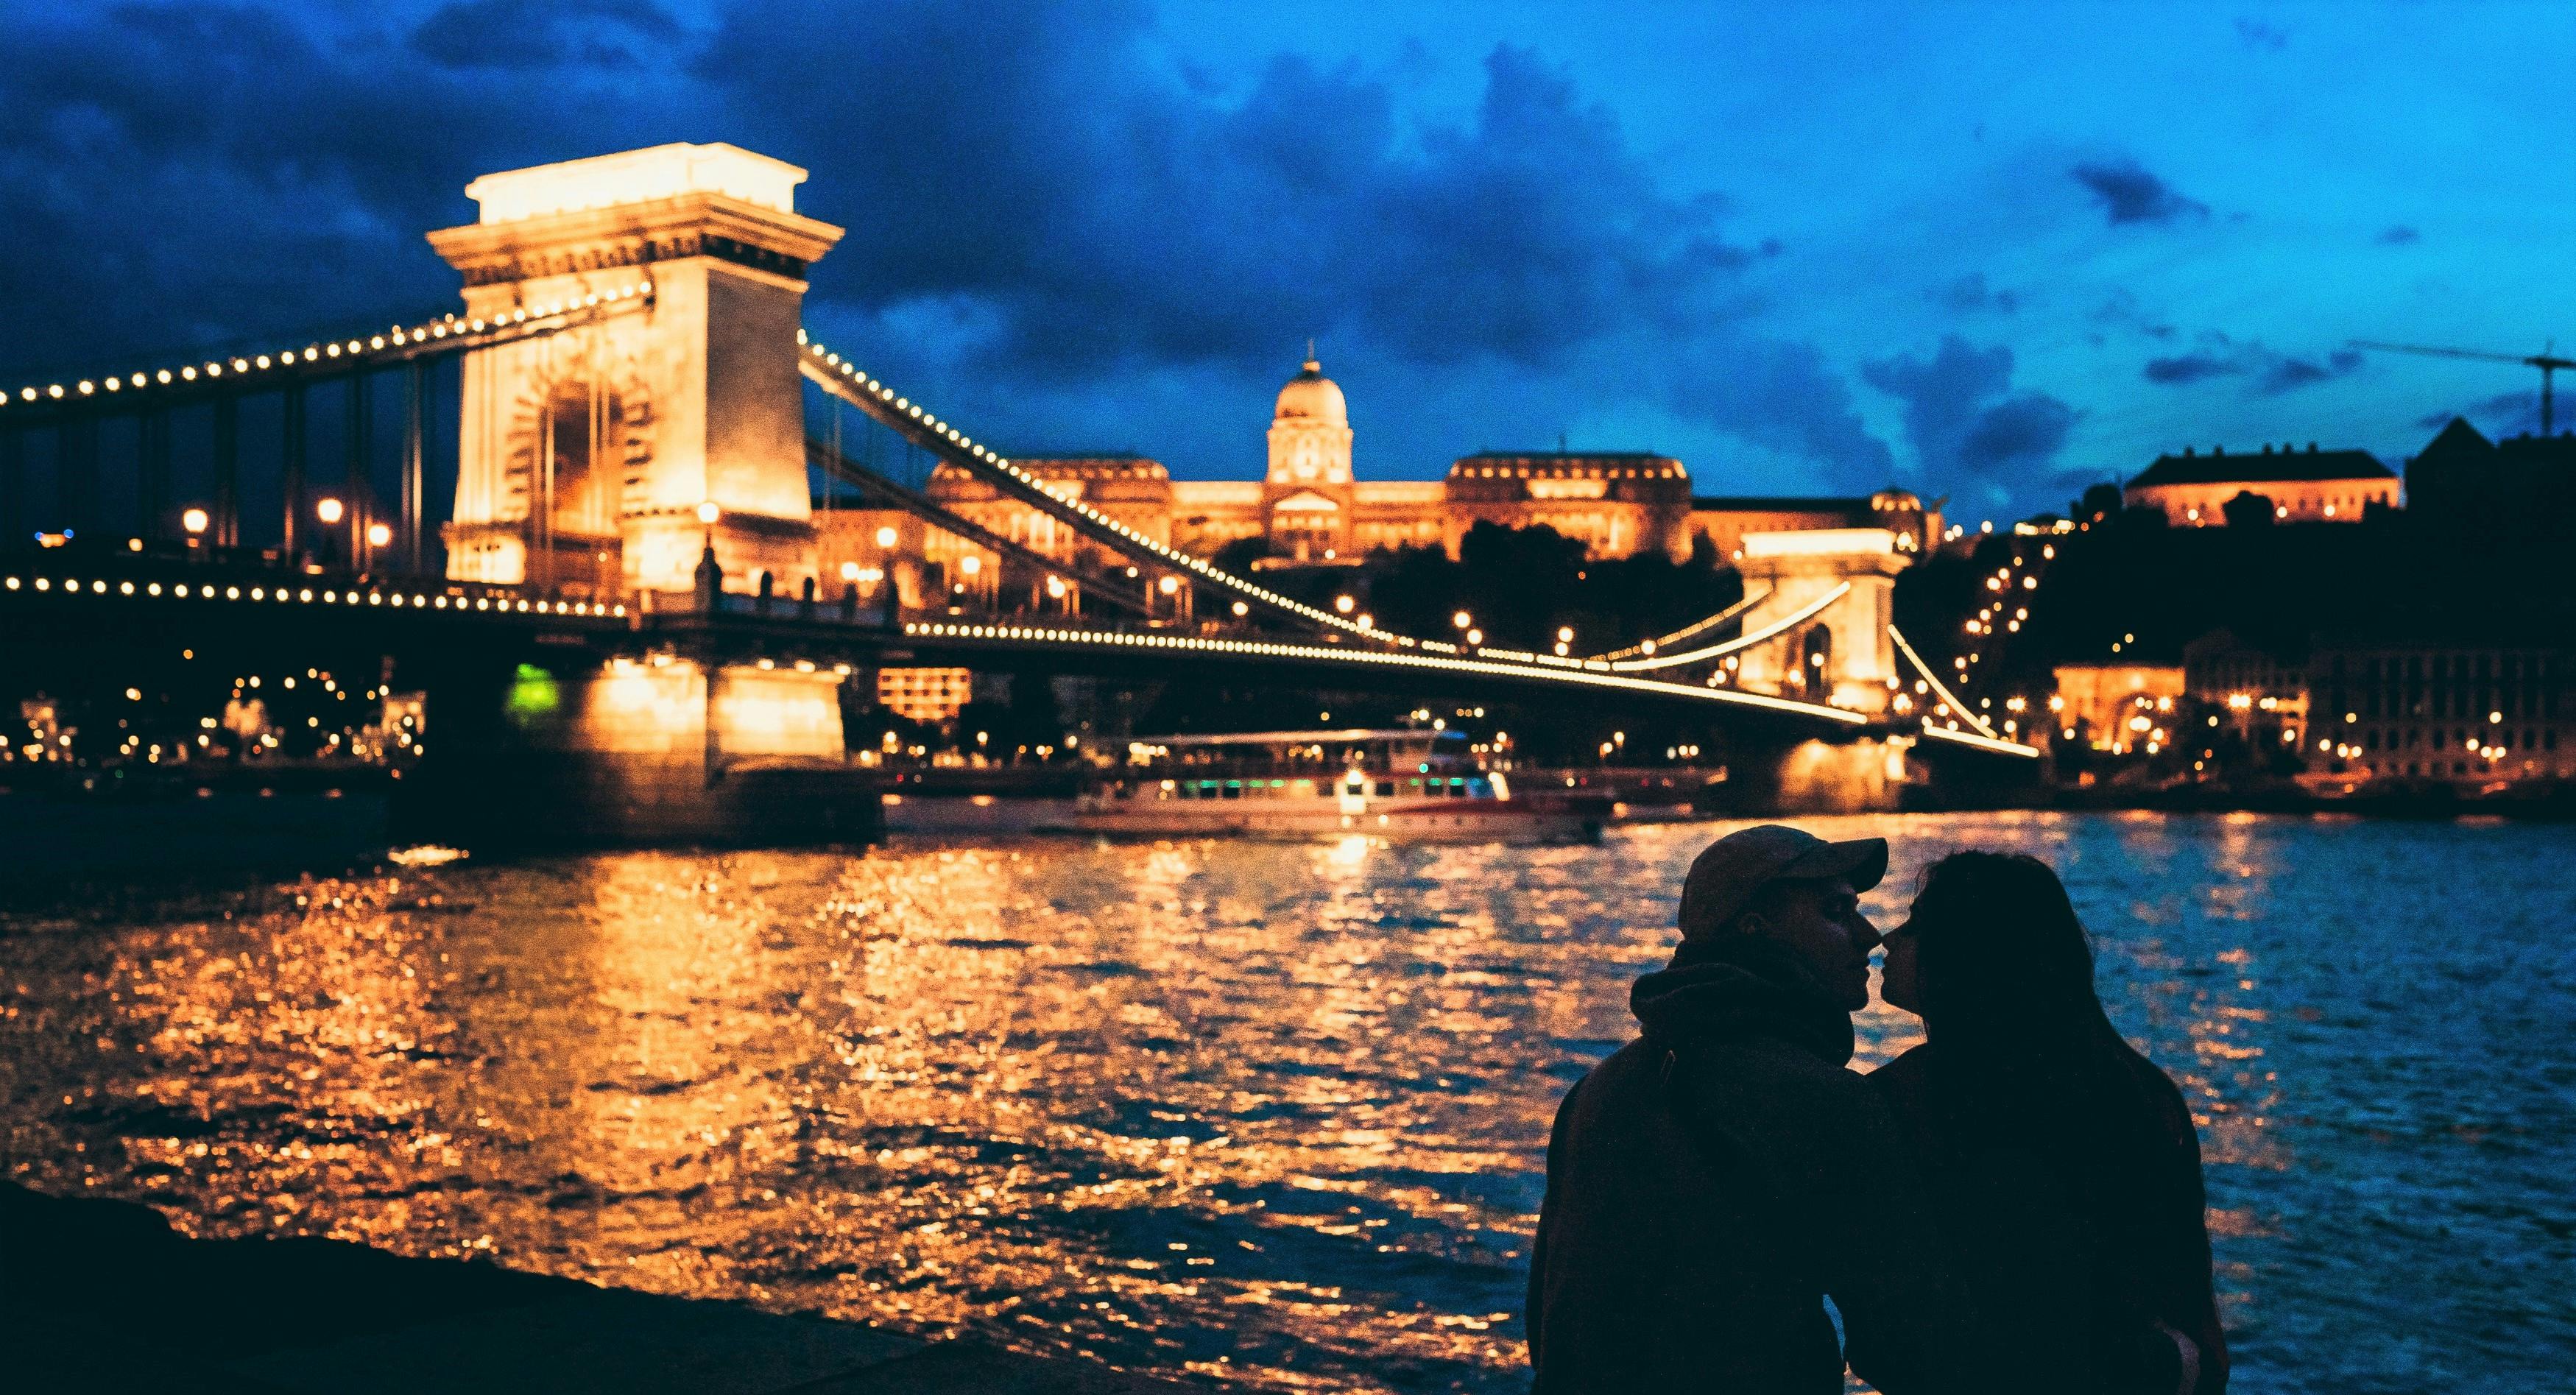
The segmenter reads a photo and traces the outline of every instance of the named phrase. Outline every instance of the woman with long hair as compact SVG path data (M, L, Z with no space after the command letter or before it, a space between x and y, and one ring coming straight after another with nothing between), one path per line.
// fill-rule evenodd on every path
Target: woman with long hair
M2228 1356L2215 1302L2197 1134L2179 1089L2111 1026L2094 988L2092 948L2062 883L2046 864L2028 856L1962 851L1928 869L1906 922L1887 937L1881 997L1922 1018L1928 1040L1872 1075L1917 1145L1959 1270L1990 1317L2015 1334L2026 1362L2062 1391L2219 1394L2227 1384Z

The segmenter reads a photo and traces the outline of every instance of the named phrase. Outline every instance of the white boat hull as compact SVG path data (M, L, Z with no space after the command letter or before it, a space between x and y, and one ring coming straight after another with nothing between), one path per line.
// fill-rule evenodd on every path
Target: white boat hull
M1115 836L1160 837L1229 837L1301 841L1358 835L1398 842L1556 844L1598 841L1599 818L1577 810L1533 807L1516 801L1492 800L1425 801L1348 813L1330 798L1309 801L1272 799L1231 801L1122 800L1087 801L1047 828Z

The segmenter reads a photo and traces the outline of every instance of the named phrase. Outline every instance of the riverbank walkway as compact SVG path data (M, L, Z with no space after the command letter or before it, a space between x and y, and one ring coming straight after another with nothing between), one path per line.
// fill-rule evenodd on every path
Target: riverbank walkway
M213 1395L395 1395L535 1391L566 1395L1148 1395L1185 1388L1084 1363L1025 1356L967 1341L927 1342L862 1325L765 1313L738 1304L659 1297L515 1272L487 1263L406 1258L348 1243L316 1239L193 1240L177 1235L152 1208L120 1202L57 1198L0 1182L0 1386L14 1390L209 1392Z

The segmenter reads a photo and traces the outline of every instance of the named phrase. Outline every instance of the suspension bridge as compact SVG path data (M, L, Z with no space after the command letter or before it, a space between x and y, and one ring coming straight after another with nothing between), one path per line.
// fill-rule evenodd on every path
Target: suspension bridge
M80 646L103 636L272 645L320 635L379 645L404 688L424 691L445 735L413 773L427 803L460 815L500 804L628 824L637 836L846 831L867 819L872 789L843 766L840 686L887 667L957 665L1148 677L1232 675L1271 687L1575 701L1686 714L1750 754L1745 783L1776 805L1883 806L1925 760L2025 763L2037 754L1964 703L1891 623L1896 536L1874 528L1749 535L1743 601L1671 634L1601 654L1541 653L1398 632L1176 547L1016 462L801 326L805 274L842 231L793 211L804 170L727 146L666 146L477 179L478 221L429 236L465 283L462 309L381 329L12 384L0 403L0 645ZM908 605L889 567L904 537L966 551L1037 585L976 590L943 586ZM923 467L955 471L1053 524L1059 539L1042 548L961 516L924 491ZM875 530L874 565L832 562L851 519L905 519ZM316 422L338 428L337 470L317 469ZM870 437L854 451L841 426L852 411ZM529 671L546 675L546 702L525 694Z

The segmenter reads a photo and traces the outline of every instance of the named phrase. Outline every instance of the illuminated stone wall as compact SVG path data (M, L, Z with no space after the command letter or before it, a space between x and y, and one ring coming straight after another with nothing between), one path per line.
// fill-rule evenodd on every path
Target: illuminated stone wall
M1856 711L1878 713L1890 706L1896 658L1886 630L1892 619L1893 577L1907 564L1896 534L1886 529L1863 528L1746 535L1740 563L1747 595L1762 596L1745 614L1742 633L1750 636L1802 612L1847 584L1851 588L1771 641L1742 651L1737 684L1748 690L1835 704Z
M578 306L599 291L651 286L638 305L578 328L476 352L466 359L456 509L446 531L451 578L537 585L572 592L689 591L705 532L694 511L707 500L723 511L712 537L728 589L751 591L764 571L789 595L817 570L809 517L797 340L806 267L838 241L841 229L793 213L787 196L804 171L727 145L670 146L483 176L467 189L484 207L480 222L431 233L431 245L465 276L466 315L495 321L523 307Z

